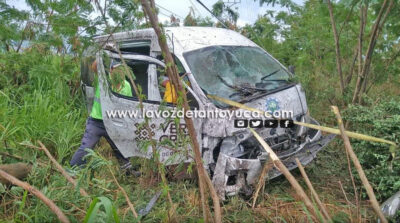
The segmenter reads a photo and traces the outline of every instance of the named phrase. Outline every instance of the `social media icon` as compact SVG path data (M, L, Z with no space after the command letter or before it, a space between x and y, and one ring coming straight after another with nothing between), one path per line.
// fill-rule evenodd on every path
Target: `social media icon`
M294 126L293 120L287 119L285 120L280 120L280 127L283 128L290 128Z
M263 121L261 120L256 119L252 119L251 121L250 119L249 126L252 128L261 128L263 125Z
M264 125L266 128L277 128L278 126L278 120L265 120Z
M237 128L247 128L248 126L248 120L234 120L234 127Z

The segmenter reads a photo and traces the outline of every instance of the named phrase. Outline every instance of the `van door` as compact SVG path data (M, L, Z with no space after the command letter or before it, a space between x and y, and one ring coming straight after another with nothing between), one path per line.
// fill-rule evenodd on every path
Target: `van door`
M150 158L152 155L152 148L143 142L151 138L157 141L158 149L161 161L168 165L181 163L182 162L190 162L189 155L181 153L177 154L173 146L177 139L177 133L179 126L187 134L185 122L181 119L178 126L173 122L173 118L162 117L161 111L167 109L176 111L176 107L171 104L162 103L158 80L160 75L159 70L165 67L164 63L152 57L140 55L123 54L124 59L135 75L135 84L139 85L145 98L143 102L144 113L149 117L149 126L151 130L150 135L143 125L144 119L139 106L139 101L137 95L133 92L133 97L124 96L112 91L107 76L108 75L109 59L105 58L99 53L97 57L99 77L100 97L104 124L110 137L117 146L124 157L143 157ZM109 53L107 57L111 60L119 60L119 56L115 54ZM194 120L196 129L201 129L201 119ZM201 134L197 131L198 139L201 146ZM187 146L181 150L191 151L191 147ZM166 146L169 141L172 145ZM156 93L153 88L158 88Z
M81 61L81 85L83 93L85 97L85 99L86 105L89 115L91 111L94 98L94 88L93 84L94 80L94 73L90 67L91 67L91 65L94 61L96 59L94 55L90 57L84 57Z

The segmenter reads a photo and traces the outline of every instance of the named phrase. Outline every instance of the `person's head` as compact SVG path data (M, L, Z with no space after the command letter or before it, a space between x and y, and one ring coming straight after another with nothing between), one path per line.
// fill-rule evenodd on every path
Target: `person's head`
M110 75L111 82L113 86L116 86L122 83L125 79L125 75L127 71L130 68L125 69L123 65L120 63L116 63L111 66Z

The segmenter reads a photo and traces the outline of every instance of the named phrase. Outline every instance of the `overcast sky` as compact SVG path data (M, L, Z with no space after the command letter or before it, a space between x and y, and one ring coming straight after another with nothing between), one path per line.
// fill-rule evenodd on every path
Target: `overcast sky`
M182 22L184 17L189 13L191 7L192 7L197 16L206 17L213 17L195 0L155 0L156 4L160 10L159 18L161 22L168 21L171 14L174 13L175 17L179 18ZM264 14L268 10L276 10L274 11L287 10L275 5L275 7L264 5L261 8L257 0L224 0L224 2L240 2L233 5L232 8L237 10L239 13L238 25L241 26L248 24L254 23L258 16ZM19 9L29 10L29 7L26 5L25 0L6 0L7 3L14 6ZM213 4L219 0L201 0L210 10ZM302 6L305 0L295 0L293 1Z

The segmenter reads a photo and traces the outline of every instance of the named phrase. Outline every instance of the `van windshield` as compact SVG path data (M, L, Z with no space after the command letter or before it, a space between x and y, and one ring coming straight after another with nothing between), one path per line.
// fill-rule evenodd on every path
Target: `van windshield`
M256 47L236 46L212 46L189 52L184 54L185 59L189 66L191 71L200 87L208 94L212 94L231 99L231 100L240 101L249 96L259 92L266 92L274 90L289 84L290 75L279 63L268 54L261 49Z

